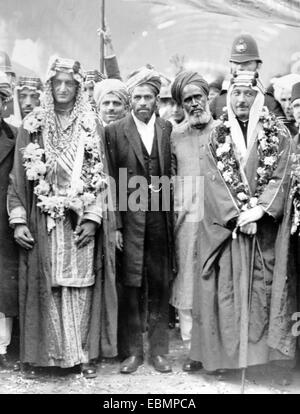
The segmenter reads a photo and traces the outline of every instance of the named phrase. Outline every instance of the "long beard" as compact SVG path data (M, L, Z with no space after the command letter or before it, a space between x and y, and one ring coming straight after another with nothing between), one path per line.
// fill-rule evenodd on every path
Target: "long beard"
M207 102L206 106L201 113L202 114L188 114L188 116L189 122L191 126L196 128L205 124L208 124L211 118L211 113L209 108L209 104Z

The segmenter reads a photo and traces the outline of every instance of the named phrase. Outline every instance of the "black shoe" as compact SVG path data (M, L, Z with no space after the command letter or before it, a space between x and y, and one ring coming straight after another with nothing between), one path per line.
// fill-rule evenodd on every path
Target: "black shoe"
M81 371L84 377L88 379L95 378L97 377L97 369L95 364L93 363L89 363L87 364L82 364L81 367Z
M16 361L13 365L13 371L18 372L16 371L20 371L21 367L20 366L20 361Z
M188 372L192 372L197 371L202 369L203 367L202 363L200 361L196 361L189 358L187 358L183 365L182 370Z
M205 374L208 375L216 376L225 375L227 374L229 370L227 369L215 369L217 370L208 371L210 370L205 370Z
M11 370L14 369L14 363L10 362L7 358L7 355L5 354L0 354L0 367L7 370Z
M153 365L156 370L162 373L168 373L172 371L172 370L171 366L167 360L164 356L156 355L157 356L152 356L150 359L150 363Z
M28 366L24 371L25 378L28 379L38 379L39 375L38 374L38 367Z
M120 369L120 372L124 374L129 374L135 372L138 368L143 362L143 358L140 356L130 356L122 362Z

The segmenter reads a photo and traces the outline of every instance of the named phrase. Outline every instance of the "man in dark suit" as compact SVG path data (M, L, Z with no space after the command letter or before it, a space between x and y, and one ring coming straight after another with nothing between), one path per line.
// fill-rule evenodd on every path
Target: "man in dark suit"
M7 358L7 347L10 345L12 332L13 317L18 316L18 282L17 278L18 270L18 249L13 237L13 231L9 226L7 208L7 191L9 179L9 174L12 168L14 156L14 152L17 129L7 124L2 118L2 110L7 99L11 97L12 92L10 87L9 80L5 74L1 71L0 76L0 184L0 263L0 363L0 367L7 369L10 368L17 369L17 365L13 365Z
M172 200L169 181L171 170L170 136L172 128L170 123L157 117L155 113L161 83L159 75L154 69L143 68L131 75L127 83L132 111L125 118L106 126L106 142L111 171L111 175L115 178L117 186L116 208L117 228L117 248L122 251L122 273L120 282L122 286L119 314L119 356L124 359L121 365L121 373L133 373L143 361L143 331L148 330L150 361L156 370L163 372L171 372L171 367L165 356L168 352L168 307L170 282L175 271L172 261L173 256L172 213ZM166 180L162 183L161 177Z
M248 71L259 72L262 64L262 61L259 55L257 44L254 38L248 34L241 34L234 39L231 52L230 61L230 73L233 74L237 71ZM222 89L221 93L212 100L210 104L210 109L214 119L218 119L224 113L222 109L226 106L227 90ZM284 113L279 102L275 100L274 96L270 93L266 91L264 95L265 99L264 105L279 118L285 122L286 120Z

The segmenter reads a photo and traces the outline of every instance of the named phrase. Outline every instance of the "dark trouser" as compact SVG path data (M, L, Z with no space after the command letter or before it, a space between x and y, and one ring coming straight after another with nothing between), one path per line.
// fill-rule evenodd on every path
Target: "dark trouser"
M167 237L165 219L164 213L158 212L148 212L146 218L146 226L144 246L144 271L142 287L122 286L120 298L119 319L119 350L121 359L132 355L143 356L143 339L142 335L146 325L148 330L149 352L151 356L167 354L169 341L168 336L169 304L169 269Z

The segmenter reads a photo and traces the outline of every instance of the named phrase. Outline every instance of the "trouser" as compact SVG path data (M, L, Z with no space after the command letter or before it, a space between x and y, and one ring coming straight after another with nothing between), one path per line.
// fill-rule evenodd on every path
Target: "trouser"
M11 340L12 328L13 322L13 318L8 317L8 318L2 313L0 313L0 354L6 354L7 350L7 346L10 344Z
M168 331L169 311L169 287L168 248L167 237L164 213L158 212L148 212L146 218L146 226L144 246L144 270L142 287L122 286L119 315L119 342L120 357L126 358L132 355L143 356L143 332L145 329L145 320L148 332L149 354L153 356L167 354L169 345Z
M179 323L181 335L184 345L188 351L189 349L190 351L191 343L192 321L192 310L190 309L178 309Z

